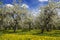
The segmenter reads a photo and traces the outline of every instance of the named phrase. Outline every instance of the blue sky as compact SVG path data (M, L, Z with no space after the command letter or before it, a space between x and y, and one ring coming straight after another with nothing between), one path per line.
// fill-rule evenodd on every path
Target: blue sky
M48 4L48 0L22 0L22 4L25 4L29 6L29 8L34 9L40 7L38 6L43 6ZM4 2L2 3L5 4L11 4L12 2L12 0L1 0L0 1ZM54 0L56 1L60 1L60 0Z
M30 7L28 8L36 8L43 5L47 5L49 3L46 1L41 2L38 0L22 0L22 4L26 4ZM12 2L12 0L1 0L0 1L4 2L2 3L5 4L11 4Z
M28 7L33 13L35 15L37 15L38 12L39 14L40 10L41 9L37 9L41 6L44 6L48 4L48 0L22 0L22 4L21 2L22 5L20 6L24 6L24 5ZM12 4L13 1L12 0L0 0L0 3L2 1L4 5L5 4L10 4L8 5ZM56 2L60 1L60 0L55 0Z

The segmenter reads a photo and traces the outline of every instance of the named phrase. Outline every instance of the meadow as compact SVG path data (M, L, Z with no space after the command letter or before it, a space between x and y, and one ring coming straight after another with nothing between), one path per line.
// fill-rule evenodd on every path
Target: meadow
M8 3L10 2L6 0L7 3L5 4L4 5L5 1L3 4L3 1L0 1L0 40L60 40L60 10L59 12L60 8L60 1L58 2L54 1L56 0L51 1L53 0L48 0L48 1L45 5L45 1L44 3L40 2L35 2L40 4L37 4L40 6L36 6L36 3L35 5L33 1L33 5L31 5L32 1L32 0L31 1L30 5L32 6L27 5L29 4L29 0L28 2L27 0L28 4L25 4L22 0L18 0L17 2L17 0L13 0L12 4L10 3Z
M0 40L60 40L60 30L54 30L50 32L46 32L45 30L45 32L41 34L40 31L41 30L35 30L27 31L17 30L14 34L13 30L7 30L5 31L1 31L0 34Z

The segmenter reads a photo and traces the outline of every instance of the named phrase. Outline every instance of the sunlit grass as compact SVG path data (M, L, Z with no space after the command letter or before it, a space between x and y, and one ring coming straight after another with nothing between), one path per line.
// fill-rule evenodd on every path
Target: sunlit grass
M8 31L0 32L0 40L60 40L60 30L57 30L49 32L45 32L42 34L41 35L40 30L35 30L27 31L17 30L15 33L11 30Z
M3 40L60 40L60 38L59 37L55 37L43 36L31 35L22 35L10 34L5 34L1 36L0 39Z

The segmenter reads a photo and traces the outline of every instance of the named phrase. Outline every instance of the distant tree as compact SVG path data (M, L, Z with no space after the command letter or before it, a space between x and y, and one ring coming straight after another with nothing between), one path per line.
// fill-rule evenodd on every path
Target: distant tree
M59 15L56 14L58 14L56 10L56 5L53 3L49 3L48 6L42 7L41 14L40 12L40 17L39 17L41 24L40 22L41 29L41 33L43 33L45 29L48 31L50 31L55 25L56 21L53 20L58 18L55 17Z

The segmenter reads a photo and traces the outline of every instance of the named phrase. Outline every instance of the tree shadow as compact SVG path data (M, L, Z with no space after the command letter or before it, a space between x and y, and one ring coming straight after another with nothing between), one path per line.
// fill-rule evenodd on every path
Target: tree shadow
M4 34L2 29L1 31L0 29L0 36Z

